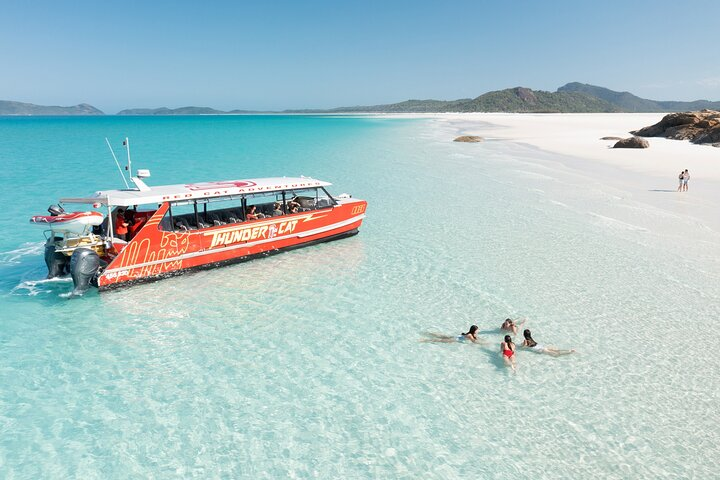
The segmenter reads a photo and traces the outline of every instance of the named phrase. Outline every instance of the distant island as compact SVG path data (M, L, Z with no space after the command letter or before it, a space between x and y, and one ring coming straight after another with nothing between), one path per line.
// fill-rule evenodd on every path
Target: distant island
M473 99L464 99L449 101L427 100L413 100L392 104L369 106L343 107L329 110L290 110L285 113L428 113L451 112L496 112L519 113L555 113L668 112L707 109L720 109L720 101L715 102L700 100L691 102L646 100L627 92L619 92L592 85L573 82L560 87L556 92L537 91L522 87L489 92Z
M716 101L698 100L689 102L675 101L659 101L644 99L636 96L628 92L619 92L596 86L574 82L569 83L558 89L558 92L574 92L587 94L606 101L618 107L622 112L643 113L664 112L668 113L691 110L700 110L704 109L717 110L720 108L720 101Z
M372 112L389 113L416 113L465 112L555 113L614 112L620 111L618 107L602 99L587 94L574 92L556 92L536 91L522 86L503 90L489 92L473 99L462 99L449 101L427 100L411 100L393 104L369 106L342 107L328 110L332 113L368 113ZM288 111L288 113L321 113L321 110L300 110L298 111Z
M240 110L224 111L218 110L208 107L199 107L189 106L172 109L165 107L150 109L146 108L126 109L117 113L117 115L210 115L233 114L242 114L267 113L258 111Z
M520 87L488 92L478 97L446 101L442 100L409 100L397 103L366 106L350 106L327 109L308 109L273 111L234 110L224 111L206 107L191 106L176 108L138 108L121 110L117 115L214 115L237 114L306 114L345 113L420 113L475 112L542 113L553 113L674 112L705 109L720 110L720 101L699 100L690 102L647 100L627 92L620 92L593 85L571 82L551 92ZM70 107L42 106L18 102L0 101L0 115L103 115L102 111L88 104L82 104Z
M83 103L78 105L65 107L61 106L44 106L27 103L0 100L0 115L12 115L25 116L36 115L41 116L45 115L50 116L77 115L103 115L105 113L89 104Z

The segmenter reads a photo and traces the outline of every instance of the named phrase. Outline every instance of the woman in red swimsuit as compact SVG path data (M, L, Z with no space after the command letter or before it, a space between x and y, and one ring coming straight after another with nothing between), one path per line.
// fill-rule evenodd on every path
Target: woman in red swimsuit
M509 366L515 371L515 346L510 335L506 335L503 342L501 342L501 350L503 357L504 362Z

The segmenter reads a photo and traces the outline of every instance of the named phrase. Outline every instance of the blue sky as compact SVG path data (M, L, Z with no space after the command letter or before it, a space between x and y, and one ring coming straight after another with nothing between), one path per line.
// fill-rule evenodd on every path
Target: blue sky
M87 102L111 114L123 108L196 105L227 109L275 109L376 104L415 98L452 99L474 97L491 90L520 86L552 91L569 81L581 81L660 100L720 99L720 49L715 46L720 16L720 1L496 1L310 1L202 2L168 1L124 2L75 1L59 2L0 0L0 98L41 104L68 105Z

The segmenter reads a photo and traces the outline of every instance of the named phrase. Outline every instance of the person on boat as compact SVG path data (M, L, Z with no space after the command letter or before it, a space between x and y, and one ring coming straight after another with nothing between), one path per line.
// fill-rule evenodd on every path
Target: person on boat
M505 335L504 340L501 344L501 351L505 364L511 367L514 372L516 370L515 361L515 346L510 335Z
M115 226L115 237L125 241L127 240L128 229L129 225L125 217L125 210L121 207L116 210L114 226Z
M144 225L147 219L148 218L142 215L138 215L136 211L127 211L126 214L126 220L129 224L128 231L128 240L132 239L136 234ZM128 212L132 212L130 216L127 215Z
M503 322L501 326L501 330L511 331L514 335L517 335L520 327L525 323L525 320L520 321L519 323L515 323L512 319L508 318Z
M293 199L288 202L287 201L287 206L288 210L292 213L296 213L300 211L301 205L296 201L297 197L294 197Z
M555 357L570 354L576 351L573 349L567 350L563 350L557 349L551 346L544 346L536 342L532 337L530 329L525 329L523 333L524 337L523 341L522 346L531 350L538 353L544 353Z
M273 206L273 216L281 216L283 215L283 211L282 210L281 205L279 202L275 202Z
M471 325L468 331L456 336L451 336L432 333L427 333L431 338L421 340L421 342L428 343L449 343L458 342L463 343L467 341L475 343L481 343L477 335L478 325Z
M256 207L257 206L253 205L246 208L246 219L249 220L255 220L263 218L265 218L264 214L257 212L256 214Z
M131 209L126 209L123 216L124 220L127 225L126 240L129 241L131 240L134 234L135 210Z

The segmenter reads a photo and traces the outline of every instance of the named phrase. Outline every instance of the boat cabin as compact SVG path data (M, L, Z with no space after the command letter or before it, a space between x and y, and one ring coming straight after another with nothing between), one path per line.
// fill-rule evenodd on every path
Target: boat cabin
M332 207L338 203L325 189L330 183L302 177L298 178L279 177L259 179L225 181L150 187L145 190L137 189L100 191L87 198L62 198L60 204L92 204L97 208L106 207L107 215L101 225L94 227L94 234L113 238L113 243L129 242L145 225L161 206L167 203L167 209L158 226L161 231L187 232L293 214Z

